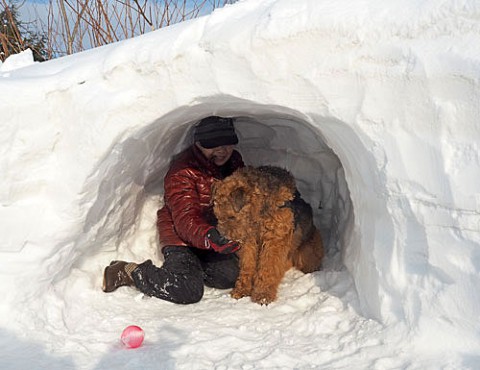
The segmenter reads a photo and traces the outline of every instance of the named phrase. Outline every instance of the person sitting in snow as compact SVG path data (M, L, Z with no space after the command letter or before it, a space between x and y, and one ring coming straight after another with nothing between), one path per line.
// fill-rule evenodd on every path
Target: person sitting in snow
M216 221L211 204L211 187L216 180L223 179L244 165L241 154L233 148L239 142L234 127L233 119L211 116L199 121L194 128L194 143L174 159L164 179L164 205L157 213L157 225L164 261L162 267L157 267L149 260L139 264L122 261L113 261L104 269L103 292L112 292L121 286L132 286L145 294L176 303L187 304L198 302L203 297L204 285L220 289L233 288L239 272L238 258L234 253L240 248L239 243L228 239L219 233L215 227Z

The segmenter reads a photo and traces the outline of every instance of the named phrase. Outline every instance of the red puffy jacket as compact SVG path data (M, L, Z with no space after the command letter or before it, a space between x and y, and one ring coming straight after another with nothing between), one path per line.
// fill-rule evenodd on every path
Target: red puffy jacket
M164 180L164 206L157 213L157 225L161 247L169 245L184 245L205 249L204 238L207 232L216 222L211 203L211 189L214 182L224 178L237 169L245 165L239 152L233 151L232 156L226 164L220 167L208 161L196 146L192 145L175 158Z

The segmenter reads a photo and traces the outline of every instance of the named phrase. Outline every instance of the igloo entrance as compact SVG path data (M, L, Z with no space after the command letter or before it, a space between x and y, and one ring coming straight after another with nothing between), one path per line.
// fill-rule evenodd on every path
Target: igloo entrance
M367 316L381 318L379 301L374 298L378 295L378 271L370 268L375 263L371 247L362 244L364 240L372 241L375 236L362 234L355 216L356 212L347 181L345 162L352 182L356 179L364 186L375 179L369 173L368 158L361 156L363 146L357 136L342 123L323 117L305 119L299 114L286 113L278 109L257 108L254 115L246 109L232 111L218 110L214 114L237 117L236 127L240 140L238 147L248 165L276 165L287 169L293 173L303 196L313 207L316 225L321 231L327 253L324 267L328 269L340 269L345 264L352 274L358 291L369 299L360 300ZM103 251L121 254L127 259L151 259L157 252L157 238L155 228L155 213L163 197L163 177L168 169L170 158L191 143L191 127L198 119L212 113L197 110L186 115L178 110L170 115L159 119L114 147L111 154L103 160L97 171L97 176L103 176L99 190L88 214L85 229L88 235L94 233L96 242L102 241ZM368 199L370 195L360 187L356 188L359 206L376 207L374 203L366 204L361 199ZM368 220L361 226L375 234L375 220ZM145 228L150 228L149 237L145 241ZM342 160L337 152L344 156Z

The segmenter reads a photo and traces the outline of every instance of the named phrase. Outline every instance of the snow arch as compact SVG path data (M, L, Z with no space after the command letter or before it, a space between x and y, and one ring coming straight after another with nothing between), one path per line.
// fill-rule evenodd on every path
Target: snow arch
M236 126L240 141L238 146L247 164L255 165L270 164L286 168L294 174L301 193L312 206L317 227L321 230L328 254L325 264L328 268L339 269L344 263L353 276L366 315L381 320L379 295L380 291L378 272L385 268L375 257L374 243L375 233L381 233L384 243L381 247L386 255L391 253L393 234L389 217L382 200L378 198L384 185L382 175L375 171L374 161L361 142L359 135L342 122L334 118L314 115L308 117L304 113L277 106L264 106L257 103L232 98L210 97L201 106L178 109L160 118L114 146L111 152L102 161L97 168L94 182L101 187L93 192L95 199L86 202L91 204L85 224L85 249L96 254L99 250L89 245L93 241L111 247L130 249L136 238L136 229L143 212L151 212L146 216L152 222L155 204L144 209L146 199L153 196L158 207L163 195L163 179L172 156L191 143L191 126L204 115L212 113L236 117ZM154 238L150 238L151 252L156 253ZM344 172L348 174L348 185ZM137 257L152 258L144 255Z

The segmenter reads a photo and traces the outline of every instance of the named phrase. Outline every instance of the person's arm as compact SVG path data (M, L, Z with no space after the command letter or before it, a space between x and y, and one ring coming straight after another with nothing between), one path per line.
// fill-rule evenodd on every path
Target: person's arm
M232 253L238 250L240 246L238 242L229 240L219 233L217 229L208 223L204 218L198 193L195 184L195 176L191 170L186 169L180 171L173 175L169 175L165 180L165 199L171 213L175 229L180 238L189 245L202 249L212 249L220 253Z
M205 244L205 235L212 226L205 219L203 215L198 192L197 193L195 182L195 174L188 168L167 176L165 180L165 198L166 204L171 213L175 229L180 238L185 241L188 245L203 249L209 248Z

